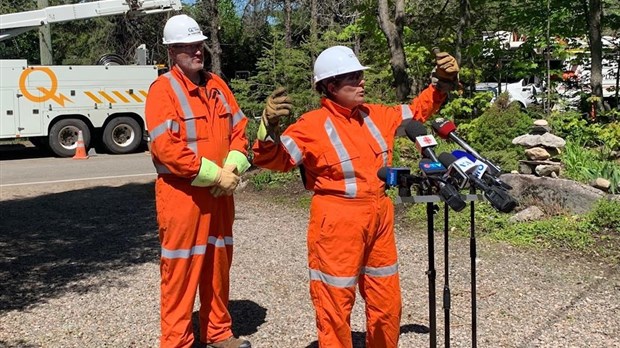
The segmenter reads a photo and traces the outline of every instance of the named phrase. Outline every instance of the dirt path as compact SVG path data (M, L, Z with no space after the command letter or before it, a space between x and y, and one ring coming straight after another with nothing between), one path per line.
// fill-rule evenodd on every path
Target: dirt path
M158 347L158 255L159 251L154 215L152 182L148 180L61 184L51 187L2 188L0 206L0 347ZM620 270L596 261L546 252L525 251L502 244L478 240L477 277L478 347L620 347ZM250 339L255 347L316 347L314 318L307 287L305 232L308 212L298 200L307 200L307 195L293 187L284 197L274 191L244 192L237 195L237 213L231 303L235 332ZM429 345L428 321L427 232L414 230L401 221L397 229L403 302L400 347L424 347ZM470 264L468 238L450 238L451 347L471 347ZM444 343L442 296L444 282L442 237L440 232L435 234L438 347ZM363 347L364 327L363 302L358 298L352 318L355 347Z

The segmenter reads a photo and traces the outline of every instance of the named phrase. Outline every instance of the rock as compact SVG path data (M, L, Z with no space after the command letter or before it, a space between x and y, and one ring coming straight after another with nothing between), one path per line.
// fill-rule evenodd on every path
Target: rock
M606 196L603 192L588 185L585 185L574 181L560 178L554 179L546 177L537 177L532 175L510 174L502 174L500 179L514 188L508 192L521 204L525 204L529 202L536 202L537 206L542 207L546 211L545 207L556 207L568 211L573 214L584 214L591 210L596 201Z
M593 187L601 190L608 193L611 187L611 183L610 181L603 178L598 178L594 180L589 184Z
M533 147L535 148L530 148L525 151L525 154L528 159L533 160L546 160L550 158L551 156L544 148L538 147Z
M548 126L548 121L547 121L543 119L538 119L533 122L533 124L536 126Z
M544 217L545 213L537 206L530 206L509 218L509 222L521 222L538 220Z
M566 145L566 141L562 138L557 136L550 133L546 133L540 136L540 144L547 147L562 148Z
M549 177L554 173L557 175L555 176L559 175L561 169L560 165L537 165L535 169L536 174L542 177Z
M547 133L551 131L551 129L550 127L540 126L532 126L529 133L532 134L543 134Z
M528 148L534 147L542 144L542 142L541 138L545 135L541 135L525 134L527 135L522 135L517 137L512 140L512 143L516 145L520 145L525 147ZM546 135L549 133L545 134Z
M519 161L518 170L519 173L528 175L532 175L534 172L534 167L523 161Z

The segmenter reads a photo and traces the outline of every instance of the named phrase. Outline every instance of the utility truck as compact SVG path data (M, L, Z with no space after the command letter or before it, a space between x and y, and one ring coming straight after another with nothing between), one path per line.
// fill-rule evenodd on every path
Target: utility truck
M133 152L140 146L146 134L144 105L149 86L158 77L158 65L147 63L146 48L142 45L138 51L141 64L131 65L119 65L110 59L99 65L64 65L32 66L24 59L0 60L0 140L27 138L35 145L49 147L57 156L66 157L73 156L77 145L78 131L82 131L84 144L87 148L92 144L102 145L107 152L119 154ZM98 1L48 7L44 9L0 15L0 41L47 24L119 14L136 15L178 10L182 7L180 0L102 0Z

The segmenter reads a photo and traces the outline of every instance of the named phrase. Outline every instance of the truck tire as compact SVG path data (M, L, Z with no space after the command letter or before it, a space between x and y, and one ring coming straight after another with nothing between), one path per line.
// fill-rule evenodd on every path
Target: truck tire
M54 124L51 128L49 134L49 147L58 157L71 157L75 155L78 137L78 131L82 130L83 139L85 148L88 149L91 137L90 130L86 124L86 123L78 119L62 119Z
M130 117L118 117L113 119L105 126L102 137L102 141L108 151L114 154L121 154L130 153L136 150L140 146L142 139L142 129L137 121Z

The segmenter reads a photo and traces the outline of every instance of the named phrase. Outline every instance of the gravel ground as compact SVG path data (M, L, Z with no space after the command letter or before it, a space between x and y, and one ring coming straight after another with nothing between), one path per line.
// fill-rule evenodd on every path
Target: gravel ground
M2 188L0 205L0 347L157 347L159 330L158 246L153 203L153 185L151 180L97 182L97 186L69 183L48 187ZM477 339L479 347L620 347L620 273L617 267L578 257L546 252L526 251L497 243L477 240ZM317 348L313 309L309 299L306 261L305 232L308 213L301 205L271 192L256 193L248 190L237 195L237 218L235 226L235 254L232 276L230 308L234 319L234 332L252 341L254 347ZM422 347L429 346L428 279L425 273L428 267L426 231L416 231L402 223L397 228L403 305L400 347ZM451 347L472 347L469 239L450 237ZM440 233L436 233L437 344L444 347L444 311L442 307L442 290L444 285L443 240ZM364 329L363 303L359 297L352 316L355 347L364 347ZM288 195L307 195L294 188Z

